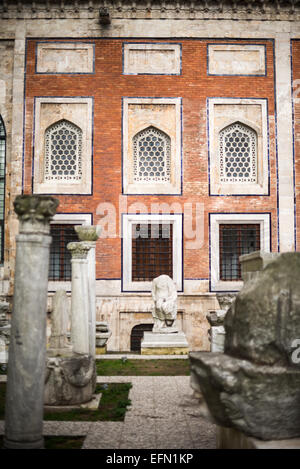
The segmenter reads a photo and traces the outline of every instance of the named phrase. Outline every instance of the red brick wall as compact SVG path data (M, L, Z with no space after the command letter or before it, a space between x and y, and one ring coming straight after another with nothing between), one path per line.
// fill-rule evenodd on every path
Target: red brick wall
M103 40L97 39L90 41L95 43L95 75L43 75L35 74L35 40L28 40L26 76L26 116L25 167L24 190L26 194L31 192L33 141L33 97L38 96L94 96L94 149L93 196L59 196L60 202L59 212L93 212L95 225L99 218L96 214L97 205L101 202L111 202L118 208L119 196L122 190L121 132L122 112L121 97L182 97L183 113L183 196L128 196L128 206L135 202L143 202L150 209L150 204L154 202L181 203L190 202L194 203L203 202L205 209L204 244L200 250L184 250L184 278L209 278L209 247L208 212L272 212L272 250L277 251L277 197L274 108L273 41L258 41L267 45L267 77L219 77L207 76L207 40L191 40L173 41L182 43L182 76L122 75L122 40L118 39ZM270 196L215 196L209 197L208 178L208 159L206 97L239 97L268 98L270 145L270 173L271 177ZM121 278L121 239L99 239L97 253L97 278Z

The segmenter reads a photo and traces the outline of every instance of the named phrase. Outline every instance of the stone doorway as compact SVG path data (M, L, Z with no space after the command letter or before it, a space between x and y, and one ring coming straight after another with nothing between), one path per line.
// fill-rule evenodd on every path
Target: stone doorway
M154 324L140 324L133 327L131 332L130 343L130 350L133 352L140 353L141 351L141 341L143 337L145 331L152 331L153 325Z

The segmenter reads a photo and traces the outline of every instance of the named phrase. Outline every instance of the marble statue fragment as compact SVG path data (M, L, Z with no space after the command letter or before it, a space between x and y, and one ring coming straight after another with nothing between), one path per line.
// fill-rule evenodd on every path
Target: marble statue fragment
M55 355L59 355L63 354L71 349L67 336L69 325L69 307L67 295L65 290L60 289L55 292L53 298L51 320L51 333L49 347L49 352L51 351Z
M172 279L167 275L161 275L153 280L152 285L152 295L154 303L154 307L152 312L154 320L153 332L177 332L177 329L173 325L177 315L177 293L176 286Z

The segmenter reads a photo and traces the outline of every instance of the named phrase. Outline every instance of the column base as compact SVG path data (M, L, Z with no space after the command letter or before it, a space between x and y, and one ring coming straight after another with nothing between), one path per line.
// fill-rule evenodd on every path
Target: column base
M4 438L4 442L3 447L5 449L44 449L44 439L42 436L42 438L36 441L14 441Z

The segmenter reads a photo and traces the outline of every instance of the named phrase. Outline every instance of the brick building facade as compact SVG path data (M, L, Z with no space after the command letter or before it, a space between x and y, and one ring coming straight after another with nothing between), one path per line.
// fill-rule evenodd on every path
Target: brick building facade
M20 193L52 194L59 198L60 205L52 227L53 240L49 277L49 308L53 291L62 286L70 291L69 258L64 246L74 235L73 225L94 223L103 227L96 251L97 319L107 321L113 333L108 345L109 351L130 350L133 327L151 324L151 279L162 273L171 274L178 288L178 325L186 334L191 350L208 350L206 312L218 307L216 293L237 292L242 286L238 255L258 249L275 252L296 250L299 245L299 105L298 90L300 82L300 11L295 2L219 2L147 2L72 2L3 2L0 11L0 115L0 186L5 188L5 205L2 209L2 296L12 295L16 225L12 207L14 197Z

